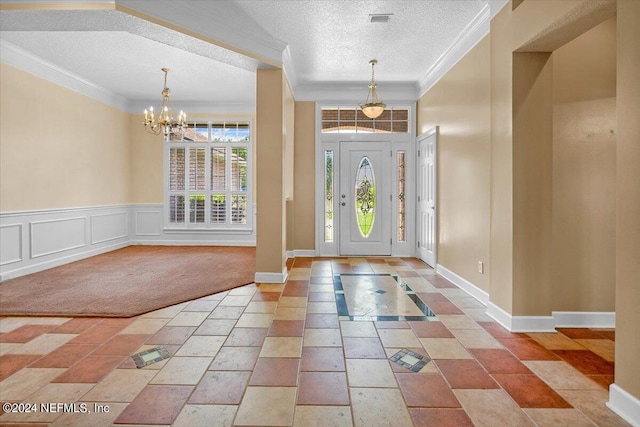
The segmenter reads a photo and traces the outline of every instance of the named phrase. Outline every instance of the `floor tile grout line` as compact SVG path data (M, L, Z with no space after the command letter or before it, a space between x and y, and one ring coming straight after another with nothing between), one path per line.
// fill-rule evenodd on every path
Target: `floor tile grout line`
M516 360L521 361L521 359L513 352L515 351L511 349L507 347L508 348L503 348L503 350L506 350L510 355L516 359ZM539 345L540 345L544 348L549 351L553 351L544 346L543 344L539 343L535 340L529 335L528 334L526 338L531 340L535 342ZM380 329L374 324L374 326L376 331L377 339L381 341L382 339L381 335L380 334ZM342 348L344 349L344 338L345 338L342 334L342 329L340 326L342 324L339 324L339 330L341 335ZM202 379L202 376L204 376L204 372L196 385L190 385L192 386L191 393L194 391ZM473 359L474 360L481 365L481 366L484 371L488 371L487 370L476 358L475 355L471 354ZM503 339L521 338L523 337L518 336L511 336L509 337L502 337L498 340ZM109 340L102 342L101 345L100 345L90 353L88 354L92 354L94 350L95 351L103 346ZM416 331L412 327L410 323L409 325L408 325L413 334L417 337ZM299 384L299 377L301 373L301 365L300 363L299 368L297 373L298 377L298 386ZM537 378L544 382L545 381L532 371L532 375ZM273 327L273 322L270 322L269 327L265 329L267 329L267 333L268 335L268 331ZM569 363L564 359L565 358L560 357L560 360L568 364L568 365L574 367ZM350 400L350 405L349 406L351 407L352 417L354 416L353 411L353 406L351 403L352 403ZM397 378L396 374L398 374L394 372L393 374L396 381L396 385L400 386L399 385L397 382ZM451 385L442 374L442 373L439 374L442 376L443 376L449 387L450 389ZM589 349L584 350L594 354L595 354L598 356L597 354ZM244 307L243 312L246 310L247 306L250 302L249 302L242 307ZM183 343L182 345L178 346L178 349L175 351L177 352L185 344ZM584 377L589 378L587 375L580 372L580 375ZM99 323L105 322L109 319L104 318L106 319L102 319ZM187 399L183 405L183 406L182 410L187 403L189 399L187 397ZM306 281L309 286L310 284L310 278L307 278ZM145 340L145 344L148 340L154 334L150 334L147 340ZM346 363L346 355L343 350L343 357L345 360ZM238 319L235 319L236 321L232 330L236 328L237 320ZM195 330L188 336L190 337L194 335L195 334ZM489 374L494 381L495 381L495 378L493 376L493 374L489 373ZM524 414L528 416L528 415L529 414L524 411L525 408L519 408L526 413ZM556 391L550 384L546 384L553 390ZM499 383L498 382L498 386L502 389L504 390L501 384ZM119 365L110 371L111 372L114 370L119 368ZM228 338L229 338L229 334L227 334L226 336L225 343ZM437 291L437 292L441 294L442 294L439 287ZM248 385L246 385L244 391L245 394L247 389ZM448 300L452 303L457 306L454 301ZM296 403L297 401L297 394L298 390L296 390ZM99 383L102 379L96 383L95 382L94 386ZM209 311L208 315L211 315L212 311ZM462 346L462 343L456 338L456 339ZM215 355L212 359L212 363L214 359L215 361ZM445 298L450 299L445 295L444 294ZM295 407L296 405L294 403L294 410L295 412ZM572 341L575 341L575 339L571 338ZM355 264L351 263L350 265L352 266ZM469 314L464 314L468 317L471 317L467 315ZM483 330L485 330L486 332L486 330L483 326ZM494 336L495 339L499 339L498 338ZM345 367L345 374L346 372L346 365ZM206 372L205 373L209 370L208 369L204 371ZM207 317L206 319L210 318L207 315ZM304 330L307 328L306 327L302 329ZM221 347L224 346L224 343L223 343ZM482 323L478 321L477 321L477 323ZM116 335L118 335L118 332L116 332ZM464 348L468 350L467 348L463 346ZM310 292L307 292L307 296L309 293ZM181 412L178 412L178 416L180 413ZM586 417L589 419L592 419L588 417ZM179 311L182 312L183 312L183 310ZM291 265L295 265L295 263ZM383 348L387 348L385 347L383 346ZM85 355L85 357L87 356L89 355ZM182 357L186 357L188 356L184 356ZM387 359L387 363L389 363L388 361ZM243 393L243 397L244 399L244 395ZM580 408L576 408L574 409L578 409ZM237 417L237 413L236 411L236 415ZM43 357L46 356L45 354ZM580 412L582 413L581 409ZM277 302L280 303L280 301ZM472 319L472 320L476 321L473 319ZM494 335L492 334L491 334L492 336ZM35 363L35 362L36 361L32 362ZM584 414L585 416L587 415L585 414ZM255 295L255 290L254 293ZM174 317L175 319L175 314ZM73 344L68 344L71 345ZM49 354L52 352L48 353ZM300 359L301 361L301 356ZM408 406L407 409L409 408Z

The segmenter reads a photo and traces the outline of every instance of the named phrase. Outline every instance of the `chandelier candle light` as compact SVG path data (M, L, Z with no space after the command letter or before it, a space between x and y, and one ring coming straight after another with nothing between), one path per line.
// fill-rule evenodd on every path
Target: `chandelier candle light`
M364 113L368 118L374 119L381 115L387 105L377 99L377 86L374 79L374 66L378 64L376 58L369 61L372 68L372 73L371 82L369 85L369 91L365 103L359 105Z
M170 90L167 86L167 75L170 68L162 68L162 70L165 74L164 79L164 87L162 93L163 98L159 115L156 119L152 106L144 110L145 117L143 123L147 131L153 134L158 135L162 133L165 137L169 137L170 133L183 133L186 127L186 114L181 110L178 116L178 121L174 120L170 99Z

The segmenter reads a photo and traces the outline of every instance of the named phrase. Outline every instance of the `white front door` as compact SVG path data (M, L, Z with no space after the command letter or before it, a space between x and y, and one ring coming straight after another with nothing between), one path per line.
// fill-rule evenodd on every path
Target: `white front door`
M391 255L391 240L390 233L392 225L391 208L391 144L387 142L352 142L346 141L340 143L339 196L340 240L340 255Z
M418 257L434 268L436 267L436 252L437 246L436 227L436 154L437 132L434 131L426 135L419 137L418 142L418 235Z

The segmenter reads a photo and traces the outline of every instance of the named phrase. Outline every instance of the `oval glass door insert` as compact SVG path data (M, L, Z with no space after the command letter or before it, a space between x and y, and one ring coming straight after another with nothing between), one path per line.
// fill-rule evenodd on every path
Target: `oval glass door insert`
M356 172L355 187L355 211L356 219L360 233L363 238L367 238L371 233L375 219L376 191L376 184L374 172L370 159L365 155L361 160Z

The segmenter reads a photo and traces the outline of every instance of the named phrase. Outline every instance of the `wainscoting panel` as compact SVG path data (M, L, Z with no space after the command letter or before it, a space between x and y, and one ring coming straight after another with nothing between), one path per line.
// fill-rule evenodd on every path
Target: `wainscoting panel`
M157 245L186 245L231 246L255 246L256 238L255 230L221 230L199 229L185 229L177 227L165 228L163 209L163 204L138 204L130 206L135 223L131 230L130 239L130 244Z
M44 270L134 244L151 245L197 245L220 246L255 246L255 230L206 230L164 229L163 204L128 204L123 205L54 209L14 212L0 212L0 281Z
M135 236L161 236L162 232L162 211L157 209L153 210L135 210Z
M124 205L91 207L54 209L0 213L1 246L2 256L0 266L0 281L44 270L129 245L129 227L130 205Z
M91 244L93 245L119 239L128 238L128 212L126 209L125 211L91 216Z
M36 258L54 254L82 247L86 245L87 236L86 229L87 221L86 217L76 217L74 218L56 219L30 222L30 254L31 258Z
M22 252L22 224L8 224L0 226L0 265L4 265L22 261L23 257Z

